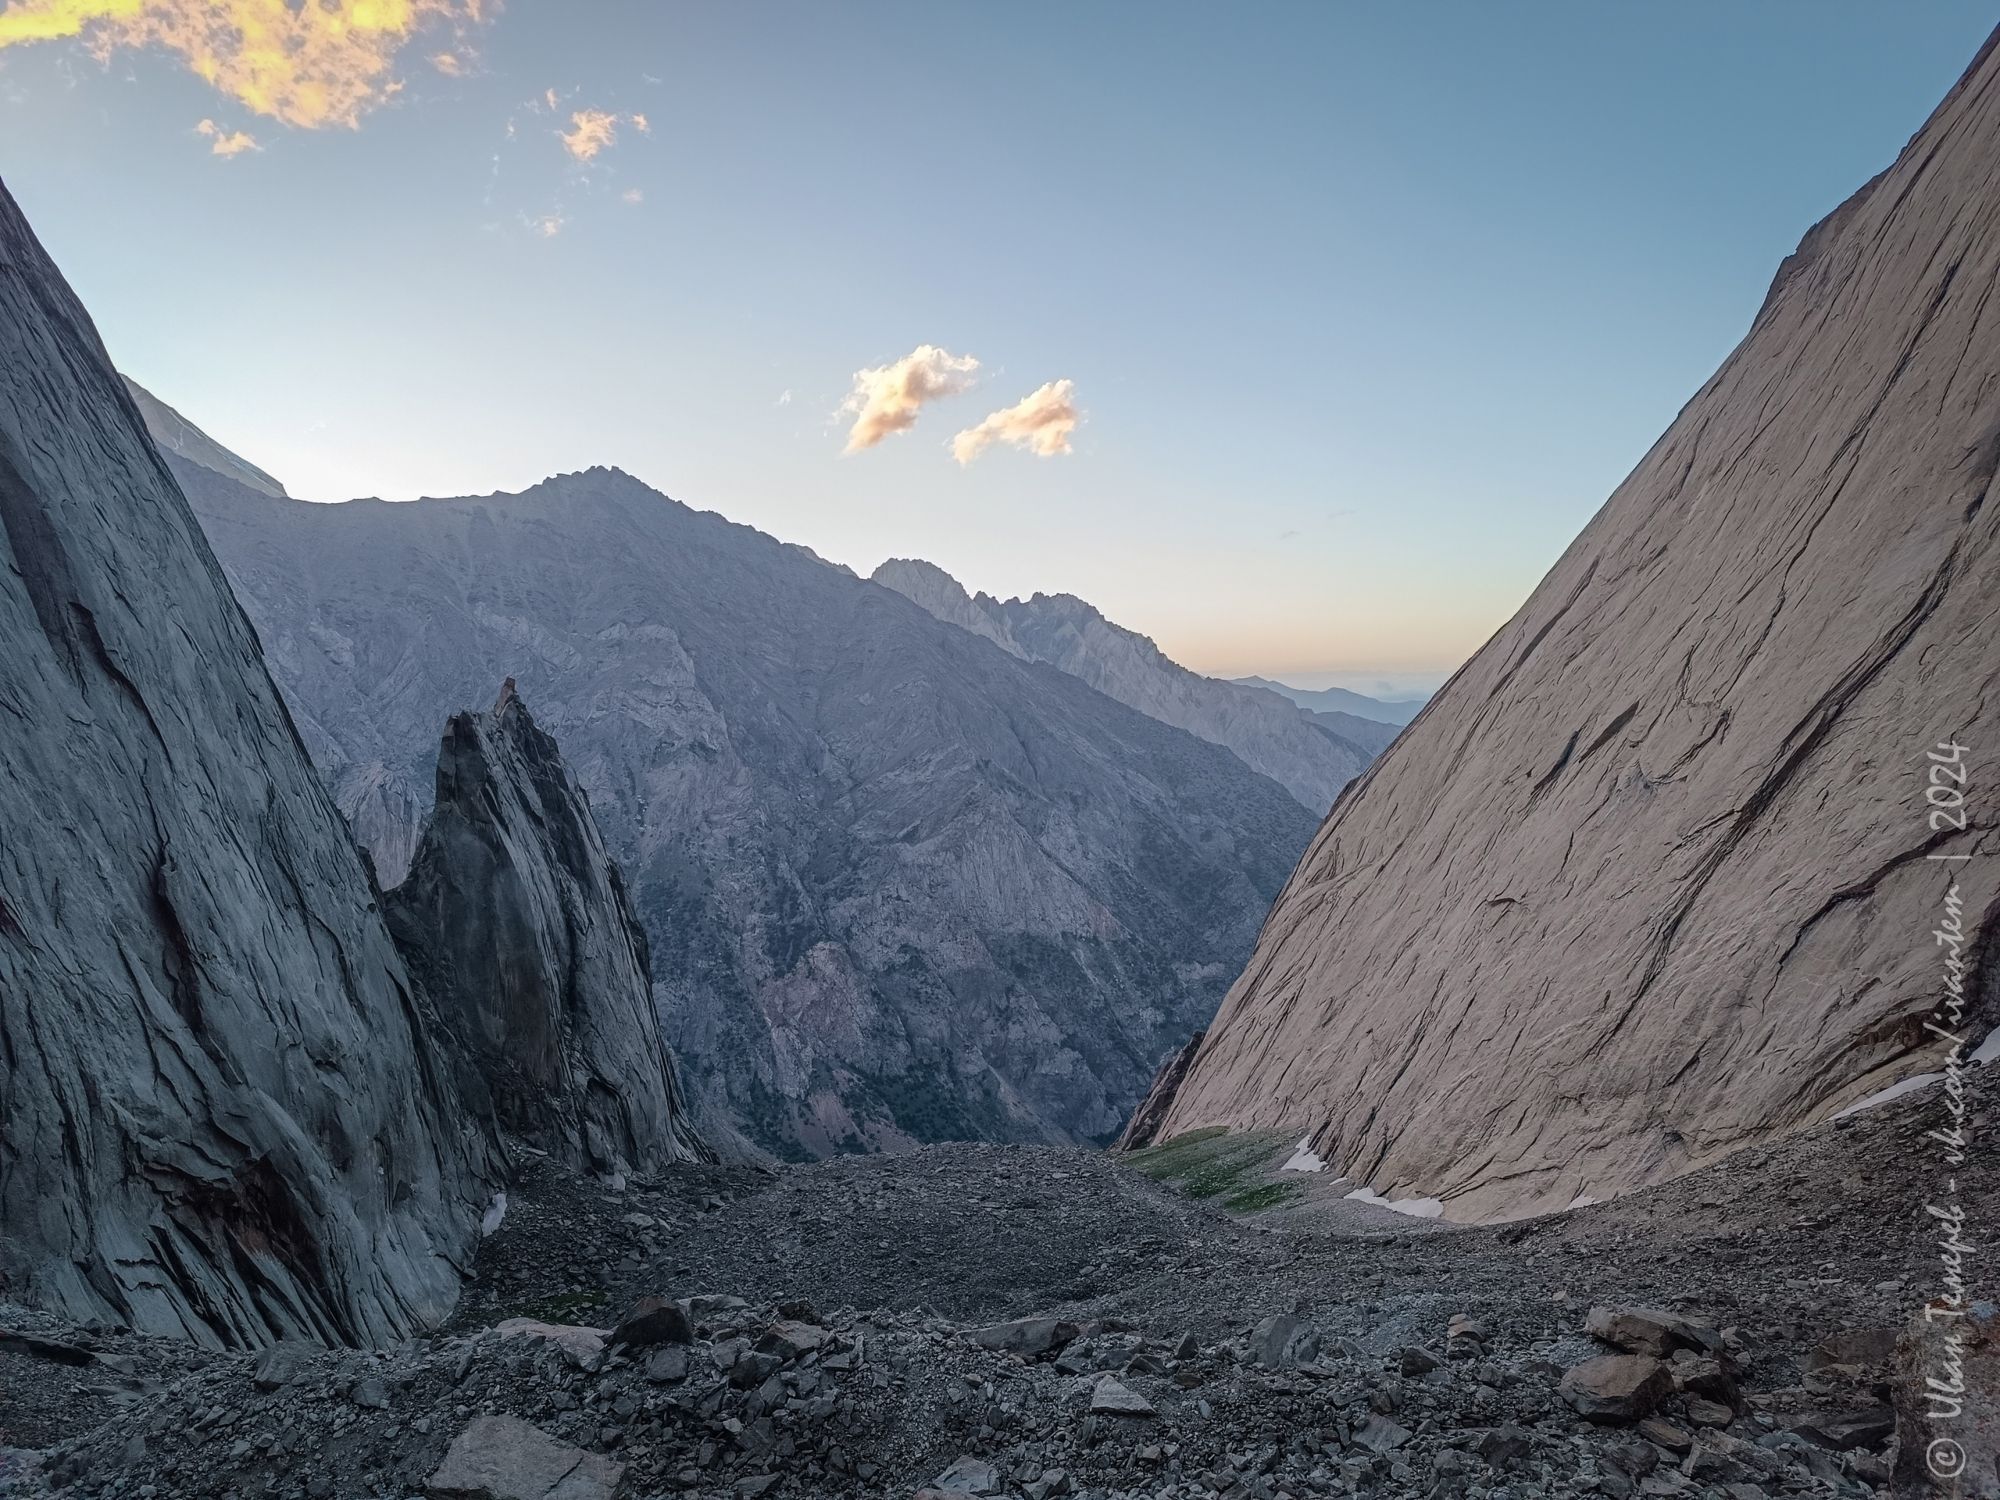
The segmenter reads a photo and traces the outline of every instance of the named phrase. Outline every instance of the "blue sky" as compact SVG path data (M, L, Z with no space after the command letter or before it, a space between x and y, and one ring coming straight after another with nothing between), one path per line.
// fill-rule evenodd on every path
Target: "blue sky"
M0 48L0 171L93 313L123 368L308 499L488 492L601 462L866 571L888 555L925 556L990 592L1075 591L1201 670L1364 685L1436 681L1499 625L1747 327L1777 264L1809 225L1890 160L1978 49L1993 12L1962 3L1394 4L677 4L656 0L514 0L476 22L421 24L392 59L401 88L344 127L292 127L205 83L165 49L115 49L102 64L72 39ZM928 344L979 360L976 384L865 452L843 453L852 376ZM997 444L961 468L946 449L953 434L1054 380L1070 380L1083 417L1063 455ZM581 109L616 115L614 141L580 163L557 136ZM225 158L211 148L239 129L260 145ZM451 50L459 77L425 61Z

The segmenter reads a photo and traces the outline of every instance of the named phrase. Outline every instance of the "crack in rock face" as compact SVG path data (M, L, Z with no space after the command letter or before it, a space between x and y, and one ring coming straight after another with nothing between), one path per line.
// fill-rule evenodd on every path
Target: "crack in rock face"
M1998 846L1990 813L1943 830L1928 816L1925 752L1950 739L1990 758L2000 727L1989 675L2000 654L2000 507L1989 502L2000 442L2000 54L1988 47L1895 164L1812 231L1781 271L1750 332L1522 607L1337 805L1276 905L1253 956L1151 1131L1160 1139L1204 1125L1301 1131L1329 1165L1389 1199L1438 1198L1453 1219L1510 1217L1622 1193L1824 1116L1938 1064L1942 1044L1923 1030L1945 982L1930 936L1952 891L1962 908L1973 1022L1992 1024L2000 861L1939 862L1936 852L1989 855Z

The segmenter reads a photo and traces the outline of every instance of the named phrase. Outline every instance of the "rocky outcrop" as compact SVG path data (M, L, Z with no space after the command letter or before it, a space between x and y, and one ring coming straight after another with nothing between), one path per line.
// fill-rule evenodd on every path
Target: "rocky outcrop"
M1396 737L1396 727L1351 715L1307 712L1274 692L1199 675L1170 660L1150 639L1110 622L1097 609L1072 595L1041 595L1002 602L987 594L971 595L945 571L921 560L891 559L876 569L871 580L905 595L937 617L989 640L1021 659L1050 664L1144 714L1229 750L1251 768L1274 779L1314 814L1324 814L1341 789Z
M126 376L123 380L144 422L148 434L158 448L233 479L250 490L282 499L287 493L283 485L267 473L221 445L172 408Z
M87 318L4 190L0 190L0 859L0 1289L71 1315L218 1344L257 1345L287 1336L369 1342L411 1333L452 1306L486 1195L484 1143L468 1135L356 850L297 738L251 629Z
M633 917L621 871L606 852L586 796L566 768L555 741L537 727L509 678L490 713L458 713L448 723L438 758L435 799L406 879L383 898L390 931L439 1008L443 1024L472 1068L476 1084L503 1127L574 1166L612 1177L706 1155L689 1123L655 1011L646 939Z
M2000 719L1992 672L1999 653L2000 295L2000 61L1991 44L1893 166L1813 230L1783 266L1748 335L1558 563L1519 614L1440 692L1381 762L1343 797L1289 884L1180 1090L1166 1125L1306 1128L1329 1167L1392 1197L1441 1197L1447 1216L1472 1219L1560 1207L1673 1175L1936 1067L1942 1044L1926 1027L1955 971L1963 980L1969 1043L1991 1023L2000 850L1990 784ZM1960 810L1957 779L1968 763L1973 791Z
M1117 1150L1134 1150L1154 1143L1171 1109L1175 1097L1206 1035L1206 1031L1198 1031L1161 1065L1143 1099L1115 1144Z
M1313 827L1309 813L1231 754L937 620L909 600L719 516L689 510L615 470L566 475L514 496L317 506L268 499L184 464L177 469L262 636L312 754L367 839L385 883L400 880L393 812L428 802L439 706L479 701L513 674L582 786L651 944L655 998L705 1138L793 1157L954 1137L1110 1141L1143 1093L1157 1061L1210 1016Z

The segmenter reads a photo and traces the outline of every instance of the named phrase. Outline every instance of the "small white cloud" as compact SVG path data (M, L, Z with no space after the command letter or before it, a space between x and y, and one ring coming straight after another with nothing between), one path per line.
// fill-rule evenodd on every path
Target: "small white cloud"
M226 131L211 119L203 119L195 128L197 134L209 139L211 154L226 158L253 151L259 151L263 147L251 136L242 130Z
M954 435L950 447L959 465L968 465L996 440L1020 447L1046 458L1072 452L1069 439L1082 417L1075 403L1074 383L1067 378L1045 384L1017 404L988 415L980 424Z
M856 415L845 449L849 454L871 448L893 434L910 429L924 404L961 393L973 386L980 363L973 355L957 356L939 347L925 343L895 363L855 371L853 387L839 411Z
M776 401L777 407L785 407L790 405L794 399L792 390L788 388L781 392Z
M622 201L629 205L638 205L644 201L644 194L642 189L634 187L626 189L621 195Z

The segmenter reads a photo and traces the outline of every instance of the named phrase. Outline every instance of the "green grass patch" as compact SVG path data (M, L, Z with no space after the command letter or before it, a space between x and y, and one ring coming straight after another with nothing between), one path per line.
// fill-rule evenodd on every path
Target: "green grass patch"
M1272 1182L1234 1192L1223 1199L1223 1207L1232 1212L1246 1214L1265 1211L1295 1200L1303 1196L1303 1189L1296 1183Z
M1274 1207L1301 1195L1299 1185L1265 1181L1284 1142L1269 1132L1233 1134L1222 1126L1191 1131L1155 1146L1144 1148L1129 1155L1130 1164L1154 1180L1177 1188L1186 1195L1201 1200L1220 1198L1223 1207L1231 1212L1251 1213Z

